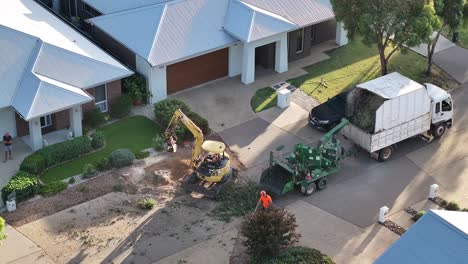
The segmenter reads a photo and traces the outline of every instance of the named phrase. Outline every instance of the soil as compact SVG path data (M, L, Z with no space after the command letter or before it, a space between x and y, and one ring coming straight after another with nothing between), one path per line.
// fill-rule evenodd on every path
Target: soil
M406 231L406 229L402 227L390 220L387 220L382 224L386 227L391 231L398 235L398 236L402 236Z

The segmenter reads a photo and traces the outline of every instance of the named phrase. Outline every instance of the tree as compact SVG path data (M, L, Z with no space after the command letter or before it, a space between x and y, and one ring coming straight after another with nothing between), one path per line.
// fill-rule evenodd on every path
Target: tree
M405 46L408 47L417 46L427 41L433 31L430 23L431 19L428 14L424 0L338 0L331 0L337 21L343 22L344 26L348 31L348 36L352 38L356 33L362 36L364 44L369 46L376 45L379 53L382 75L387 74L388 70L387 64L394 53ZM387 48L392 49L387 53Z
M437 25L433 28L437 33L427 41L428 45L427 49L428 55L427 54L428 63L426 72L429 76L432 72L433 56L435 51L436 45L443 30L447 25L453 33L458 27L462 25L464 21L464 17L468 16L468 2L466 5L464 0L429 0L429 5L434 7L435 12L435 16L437 21Z
M241 233L247 240L243 243L247 248L248 253L255 257L261 257L274 256L280 253L289 246L298 242L300 235L295 232L296 226L297 228L296 220L293 214L287 212L282 209L271 208L266 211L260 211L247 215L241 226Z
M2 240L6 239L7 235L5 233L5 221L1 216L0 218L0 246L1 244L1 240Z

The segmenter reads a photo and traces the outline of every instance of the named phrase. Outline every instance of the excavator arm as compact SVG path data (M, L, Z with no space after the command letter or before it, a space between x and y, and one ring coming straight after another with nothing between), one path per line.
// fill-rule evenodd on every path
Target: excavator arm
M168 141L171 136L176 140L175 131L178 126L181 122L193 135L195 140L192 151L192 168L196 168L200 160L200 156L203 142L204 142L204 136L201 129L190 119L179 109L174 112L174 113L168 126L164 134L166 141Z

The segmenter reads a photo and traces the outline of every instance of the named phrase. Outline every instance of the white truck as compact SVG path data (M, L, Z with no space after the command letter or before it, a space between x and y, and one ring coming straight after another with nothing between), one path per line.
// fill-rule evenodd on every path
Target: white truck
M395 72L358 85L347 95L347 118L352 122L347 126L343 128L342 133L345 138L352 140L355 144L369 152L372 157L380 161L385 161L389 159L394 151L395 144L412 137L426 134L435 138L441 137L447 129L453 125L453 103L450 94L437 86L427 83L423 85ZM364 93L368 96L379 96L382 102L372 114L375 119L370 130L366 130L359 127L353 122L353 116L364 110L359 108L359 104L356 103Z

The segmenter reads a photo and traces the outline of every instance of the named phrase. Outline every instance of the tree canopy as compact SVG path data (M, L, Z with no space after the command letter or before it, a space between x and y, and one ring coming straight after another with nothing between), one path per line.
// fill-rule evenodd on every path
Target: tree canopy
M365 44L370 46L376 45L380 54L381 70L383 75L387 74L387 64L392 55L399 49L405 46L408 47L417 46L428 41L437 23L434 9L428 6L425 0L331 0L337 21L342 22L348 31L348 36L352 38L356 34L361 35ZM390 48L389 52L386 48Z

